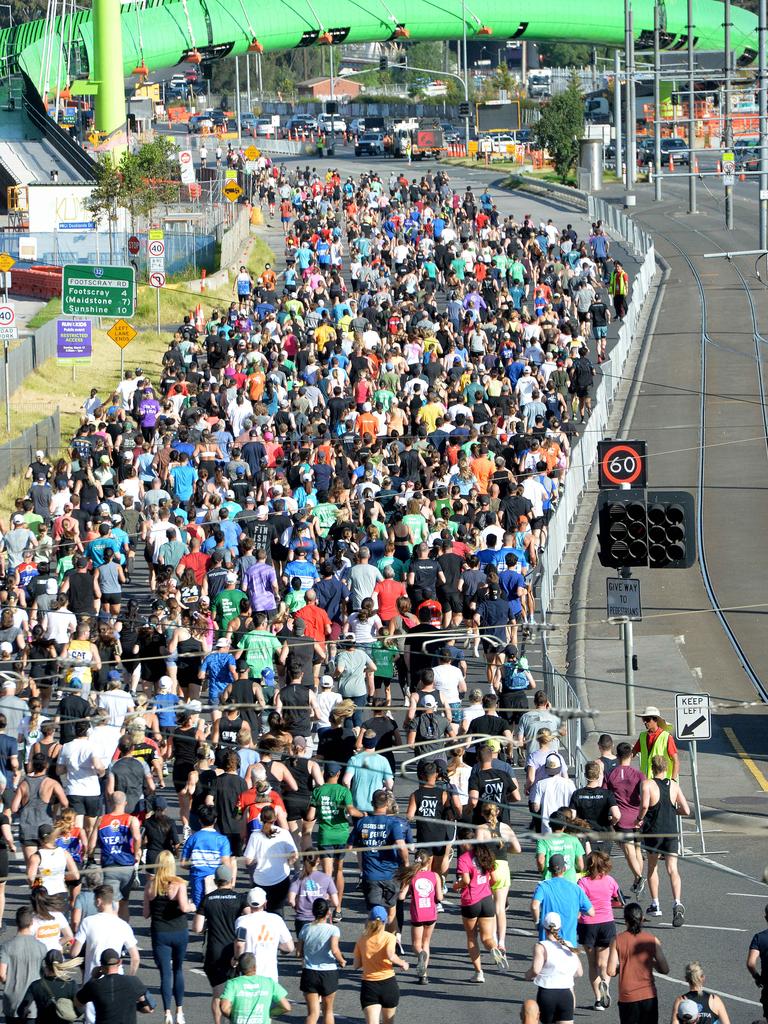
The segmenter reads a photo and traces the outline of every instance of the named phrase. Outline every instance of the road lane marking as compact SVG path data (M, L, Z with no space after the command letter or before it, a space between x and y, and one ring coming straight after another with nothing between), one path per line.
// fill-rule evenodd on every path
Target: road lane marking
M757 782L760 787L764 792L768 792L768 779L757 765L753 759L749 756L731 727L725 727L724 731L736 753Z
M762 900L766 899L766 893L760 894L743 893L735 892L730 892L726 895L741 897L758 898Z
M709 987L707 991L723 998L758 1007L762 1005L760 1002L743 998L732 994ZM664 975L654 972L654 975L657 980L663 980L688 987L688 982L683 979L678 979L668 975Z
M746 932L746 929L733 927L725 927L718 925L711 926L699 924L690 924L686 922L685 927L704 930L711 930L733 932ZM670 929L675 926L668 922L662 922L655 924L649 921L649 927L654 928Z
M758 884L764 884L762 879L756 878L746 873L719 862L704 855L693 853L687 855L686 859L698 861L717 870L743 878Z

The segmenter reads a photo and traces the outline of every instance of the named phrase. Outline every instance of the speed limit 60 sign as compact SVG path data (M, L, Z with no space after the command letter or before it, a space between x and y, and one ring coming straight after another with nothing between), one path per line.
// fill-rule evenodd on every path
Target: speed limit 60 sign
M618 488L626 485L635 488L645 488L647 481L646 450L646 442L635 440L603 440L598 442L599 488Z

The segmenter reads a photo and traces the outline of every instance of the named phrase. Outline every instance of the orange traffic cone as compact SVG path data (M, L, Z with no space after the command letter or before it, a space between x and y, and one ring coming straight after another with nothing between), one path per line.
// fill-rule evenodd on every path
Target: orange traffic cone
M718 174L723 172L722 171L721 163L719 160L716 165L716 171Z
M674 167L674 160L672 155L670 153L669 162L669 170L670 172L674 172L675 168Z
M739 181L741 181L742 182L746 180L746 175L744 171L742 169L742 171L739 175Z
M694 168L693 166L694 173L698 174L699 170L699 168L698 161L696 157L694 157Z
M202 306L199 302L194 311L194 319L195 325L199 333L203 330L205 325L203 315Z

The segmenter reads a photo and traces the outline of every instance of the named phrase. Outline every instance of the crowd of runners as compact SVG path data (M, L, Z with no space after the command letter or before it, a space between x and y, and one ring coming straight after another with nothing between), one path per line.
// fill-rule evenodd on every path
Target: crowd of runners
M332 1024L339 977L359 969L359 1002L368 1024L393 1021L401 995L397 972L412 972L405 985L440 986L431 955L435 932L460 919L468 957L450 970L481 986L488 966L504 973L523 997L522 1020L567 1023L574 1019L576 977L590 980L588 1007L604 1012L616 1001L622 1023L655 1024L659 1014L653 971L670 971L660 941L642 926L647 916L684 924L676 818L690 812L679 785L677 748L658 708L644 708L635 747L602 736L580 786L570 776L562 709L553 709L525 654L536 625L536 573L581 421L587 418L612 316L624 316L630 282L599 223L582 238L571 226L500 214L488 192L456 191L444 170L414 178L280 170L262 161L259 197L284 227L285 252L255 280L241 267L231 302L178 326L154 381L138 366L108 395L94 388L83 404L82 425L60 459L38 452L28 471L29 491L3 530L0 629L0 752L4 813L0 814L0 918L7 884L29 883L0 949L5 1018L121 1024L154 1007L130 917L147 919L166 1024L184 1024L185 956L194 936L202 933L213 1020L257 1024L303 1000L307 1024ZM690 1024L730 1020L721 999L706 991L703 965L691 959L672 1017ZM509 965L509 893L527 896L539 941L514 938L515 953L532 953L527 973ZM760 985L768 975L768 930L754 938L748 967ZM663 861L673 898L665 909L657 870ZM298 982L286 955L302 962Z

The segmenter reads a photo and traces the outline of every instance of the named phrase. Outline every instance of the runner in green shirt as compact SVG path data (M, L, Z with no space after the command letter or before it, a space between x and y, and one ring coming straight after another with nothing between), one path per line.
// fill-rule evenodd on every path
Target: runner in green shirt
M343 871L344 851L351 829L349 818L361 817L362 813L354 807L351 790L338 782L342 769L338 763L326 762L324 769L324 784L312 792L303 825L304 842L309 849L314 822L319 823L316 847L319 851L341 850L340 854L322 854L321 870L332 877L337 889L339 911L334 920L341 920L341 909L344 892L344 878Z
M213 614L221 630L225 632L230 621L241 614L241 600L247 600L246 593L237 588L237 578L235 573L229 573L227 579L227 586L213 598L211 606Z
M318 503L311 509L311 515L315 522L315 527L318 533L321 537L326 538L330 529L336 522L339 510L337 505L326 500L328 496L326 491L320 491L318 494Z
M556 814L551 815L549 823L552 830L551 834L544 835L536 843L536 862L544 880L552 877L548 867L550 858L557 853L565 858L566 869L564 877L575 884L579 877L584 871L584 863L585 851L581 842L576 836L564 833L565 821Z
M272 1013L291 1011L291 1005L287 997L287 992L276 980L256 974L256 957L251 953L243 953L238 960L239 976L227 981L219 998L221 1013L230 1020L231 1024L269 1024Z
M275 656L281 652L282 645L272 632L265 628L267 619L265 613L255 613L254 622L256 628L245 634L238 645L239 649L245 652L245 658L250 670L252 678L260 679L263 669L273 669Z

